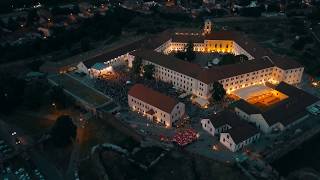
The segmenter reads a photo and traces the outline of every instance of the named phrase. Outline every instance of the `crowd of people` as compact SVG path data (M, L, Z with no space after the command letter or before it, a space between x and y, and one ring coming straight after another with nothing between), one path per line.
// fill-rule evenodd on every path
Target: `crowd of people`
M95 84L96 88L100 90L106 94L106 95L111 97L123 107L127 107L127 94L131 86L137 83L143 84L144 85L153 89L169 96L176 97L180 96L176 89L174 89L170 83L167 83L153 79L150 80L140 76L134 74L129 70L125 67L119 66L121 67L114 68L112 72L106 76L102 76L99 78L95 79Z
M128 73L121 69L114 69L112 73L112 75L107 76L112 78L103 78L96 79L95 86L100 90L106 94L107 96L111 97L122 106L127 104L127 93L129 89L129 84L130 78Z

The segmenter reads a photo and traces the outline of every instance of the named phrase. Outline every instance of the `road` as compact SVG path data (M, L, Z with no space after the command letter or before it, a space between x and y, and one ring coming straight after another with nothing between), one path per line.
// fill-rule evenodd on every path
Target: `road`
M80 146L79 139L81 139L79 134L81 134L81 133L77 133L77 137L75 142L74 143L73 151L72 151L69 162L68 169L67 169L65 177L70 180L75 179L75 175L74 175L77 170L78 166L79 158ZM79 132L79 128L78 127L78 132Z

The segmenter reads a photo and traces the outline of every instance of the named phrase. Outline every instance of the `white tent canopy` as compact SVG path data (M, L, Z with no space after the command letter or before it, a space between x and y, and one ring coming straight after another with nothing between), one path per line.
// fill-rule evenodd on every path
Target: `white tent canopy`
M253 85L248 87L239 89L232 92L232 94L233 94L241 98L246 100L252 97L261 95L265 94L269 92L274 89L268 87L264 85Z

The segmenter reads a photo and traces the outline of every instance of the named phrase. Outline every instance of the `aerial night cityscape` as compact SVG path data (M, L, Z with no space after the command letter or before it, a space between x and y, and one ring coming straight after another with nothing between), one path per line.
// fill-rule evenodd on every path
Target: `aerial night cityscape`
M78 0L0 0L0 180L320 180L320 57L315 53L320 52L320 0Z

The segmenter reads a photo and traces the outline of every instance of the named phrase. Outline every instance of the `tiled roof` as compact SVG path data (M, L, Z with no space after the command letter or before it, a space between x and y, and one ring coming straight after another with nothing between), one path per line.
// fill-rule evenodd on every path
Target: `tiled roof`
M235 128L232 128L227 131L231 136L236 145L242 142L259 133L259 130L255 127L252 125L248 123L244 123L240 126L236 126Z
M159 92L145 86L141 84L136 84L129 90L128 95L129 95L138 99L144 102L160 109L161 110L170 114L175 106L176 105L178 104L178 101L177 101L173 98L163 94Z
M208 119L210 120L212 125L216 128L220 128L219 127L229 124L227 125L233 126L237 125L241 121L237 115L233 112L229 110L225 110L216 114L211 115Z
M221 112L210 117L210 120L212 124L215 128L218 128L224 125L228 125L232 128L225 131L230 134L235 143L237 144L259 133L258 129L252 125L245 121L240 119L233 111L229 110L225 110Z
M107 52L92 58L87 60L83 62L86 67L89 68L90 68L95 64L99 62L104 62L117 57L123 55L136 49L140 46L143 41L144 40L141 40L134 42L116 49L112 51Z
M301 64L294 60L287 57L287 56L271 55L270 56L272 57L270 57L276 66L284 70L299 68L304 67Z
M211 83L222 79L231 77L239 75L256 71L266 68L272 67L274 66L271 61L270 61L266 59L262 59L258 60L249 60L242 63L234 64L219 66L215 66L211 68L201 72L199 75L199 80L205 83Z
M172 70L174 70L182 74L187 75L194 78L197 78L199 74L202 70L200 66L196 64L190 63L186 61L181 60L172 56L165 55L151 50L140 50L129 53L134 56L137 56L143 59L162 66Z
M163 32L153 36L149 36L140 40L133 42L115 49L115 50L110 51L99 55L83 62L87 68L91 68L95 63L100 62L104 62L117 57L141 48L147 49L151 49L153 50L158 47L162 44L170 39L172 33L169 31L165 31Z
M188 42L197 43L203 43L205 39L204 40L204 36L200 35L188 35L174 34L172 37L172 42L183 43L190 43Z
M273 67L272 62L266 59L258 60L260 61L253 60L247 61L243 63L236 64L226 65L215 67L208 69L201 68L199 65L185 61L179 59L172 56L165 55L151 50L138 50L131 53L131 55L141 57L141 58L170 69L199 80L203 82L208 84L222 79L238 75L256 71L264 68Z

